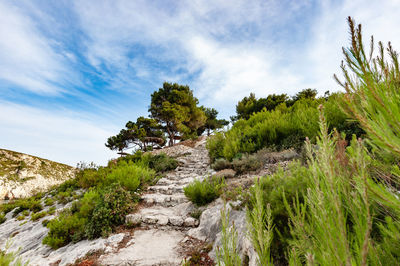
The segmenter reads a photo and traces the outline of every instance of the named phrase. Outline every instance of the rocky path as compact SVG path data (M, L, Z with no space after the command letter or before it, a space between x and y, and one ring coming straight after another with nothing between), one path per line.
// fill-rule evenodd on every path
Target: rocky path
M188 230L198 226L199 221L190 215L195 211L195 206L186 198L183 192L183 188L188 184L194 180L203 178L212 172L208 165L209 160L207 151L205 147L205 140L197 142L194 148L190 150L191 153L178 158L180 165L175 171L169 173L158 181L156 185L149 187L147 192L142 195L143 205L137 212L126 217L127 224L135 227L132 237L127 244L116 252L102 255L98 261L103 265L180 265L184 257L181 251L184 246L192 243L187 235Z

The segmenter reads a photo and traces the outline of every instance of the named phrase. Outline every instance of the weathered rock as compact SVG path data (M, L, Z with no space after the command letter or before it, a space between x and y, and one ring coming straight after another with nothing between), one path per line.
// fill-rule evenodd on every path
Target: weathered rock
M140 224L142 221L142 216L139 214L128 214L125 219L126 224L128 224L133 226L140 225Z
M116 253L103 255L100 258L101 265L140 265L144 266L157 265L181 265L183 258L178 252L177 247L179 243L185 236L182 232L174 230L165 231L156 229L152 229L150 230L140 230L136 231L132 240L132 244L120 250Z

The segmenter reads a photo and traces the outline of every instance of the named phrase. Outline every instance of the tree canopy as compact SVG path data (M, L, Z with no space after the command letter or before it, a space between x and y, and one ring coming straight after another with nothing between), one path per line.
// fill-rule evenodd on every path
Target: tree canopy
M185 86L173 83L164 82L163 87L156 91L151 96L151 104L149 109L150 115L153 118L162 125L169 137L169 145L174 145L174 140L178 137L184 139L196 136L198 128L204 125L206 121L206 116L202 109L197 106L199 100L193 96L193 93L187 85Z
M162 147L165 143L165 139L164 134L160 126L155 119L147 118L143 117L139 117L135 123L131 121L127 122L125 128L120 131L117 135L109 137L105 145L112 150L117 150L122 154L123 150L131 147L131 145L136 146L141 150L145 151L150 148L155 148Z
M317 95L317 90L308 88L310 89L305 89L299 92L294 96L290 98L285 94L273 94L269 95L265 98L261 98L257 99L254 93L250 93L250 95L240 100L236 106L236 116L232 116L230 120L235 121L241 119L249 119L252 114L257 113L263 110L264 108L269 111L275 110L275 108L281 104L285 103L289 107L293 105L297 101L301 99L315 99Z
M205 123L202 127L198 128L197 134L199 135L203 134L204 131L207 131L207 136L209 136L211 132L211 130L215 130L223 127L229 124L229 121L228 121L224 119L217 119L218 112L217 110L213 108L209 108L201 106L201 108L205 114L206 116L206 121Z

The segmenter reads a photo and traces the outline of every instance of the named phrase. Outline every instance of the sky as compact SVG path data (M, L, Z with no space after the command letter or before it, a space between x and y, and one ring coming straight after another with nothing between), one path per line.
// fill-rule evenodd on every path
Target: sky
M118 133L126 122L148 114L151 93L161 87L163 82L174 82L190 86L201 105L216 108L224 119L234 114L236 102L253 92L260 98L273 93L284 93L292 95L305 88L315 88L322 94L328 90L332 92L341 90L331 76L341 74L342 47L349 47L349 38L346 17L351 16L363 25L364 39L368 44L371 35L385 43L391 41L394 48L400 51L400 0L338 0L334 1L240 0L192 0L188 1L94 0L38 0L24 1L0 0L0 147L30 154L75 166L79 162L93 162L103 165L117 154L104 147L107 138Z

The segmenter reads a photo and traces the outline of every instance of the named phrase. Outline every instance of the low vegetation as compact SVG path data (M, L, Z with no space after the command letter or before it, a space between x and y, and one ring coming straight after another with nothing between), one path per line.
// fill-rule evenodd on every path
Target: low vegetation
M224 182L224 180L220 178L209 177L204 179L203 181L196 180L184 188L184 192L185 196L189 198L189 200L196 204L198 206L202 206L207 204L213 201L220 196Z

